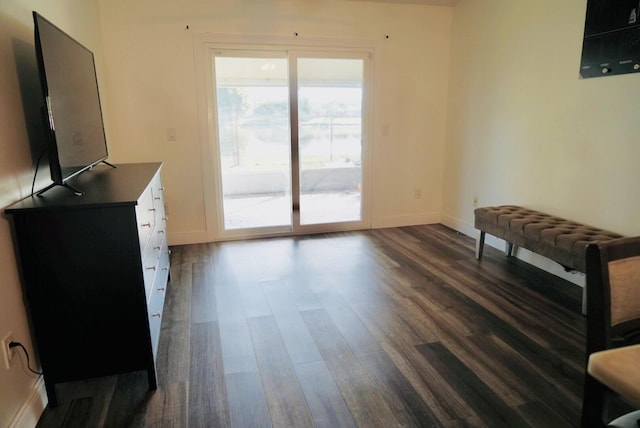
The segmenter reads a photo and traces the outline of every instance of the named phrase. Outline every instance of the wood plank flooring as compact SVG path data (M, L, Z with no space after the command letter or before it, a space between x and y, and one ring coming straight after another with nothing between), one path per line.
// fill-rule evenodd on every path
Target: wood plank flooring
M429 427L433 426L565 427L578 426L582 395L585 320L580 311L582 289L487 247L482 262L474 260L474 241L439 224L369 231L182 246L172 248L172 277L166 301L158 355L158 389L148 393L145 372L140 372L58 385L59 407L46 409L38 427L104 426L115 427Z

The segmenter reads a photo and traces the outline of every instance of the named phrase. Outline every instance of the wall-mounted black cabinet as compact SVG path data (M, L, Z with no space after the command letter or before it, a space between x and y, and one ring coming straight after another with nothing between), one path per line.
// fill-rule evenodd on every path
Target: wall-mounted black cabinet
M636 0L588 0L585 25L580 74L585 78L640 72L640 2Z

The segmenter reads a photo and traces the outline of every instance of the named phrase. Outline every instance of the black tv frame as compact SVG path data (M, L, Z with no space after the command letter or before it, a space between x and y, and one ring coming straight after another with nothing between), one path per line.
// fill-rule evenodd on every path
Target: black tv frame
M115 166L106 161L108 157L108 150L104 128L101 104L94 57L93 52L41 15L33 10L35 48L39 74L45 105L44 119L47 136L49 140L47 146L49 157L50 176L53 183L38 192L38 197L55 186L62 186L71 190L78 196L85 193L71 185L68 180L100 163L104 163L115 168ZM69 135L66 139L58 138L56 131L56 120L63 116L63 121L58 120L58 126L62 121L63 127L69 128L69 111L73 111L74 106L70 107L65 112L65 107L51 101L50 87L52 76L55 72L48 71L46 66L66 67L58 64L52 64L52 58L45 57L52 52L45 52L46 48L42 36L43 31L53 32L57 38L68 46L64 53L75 50L72 55L82 60L82 65L89 69L89 73L83 73L81 82L65 77L63 81L54 83L62 87L56 87L53 91L73 91L73 93L83 93L82 88L86 89L90 86L90 94L81 100L88 104L94 119L93 126L90 130L99 139L90 143L90 149L96 149L98 154L77 165L61 165L60 153L75 144L83 146L84 142L82 132L74 133L73 141L69 141ZM73 70L68 68L69 76L73 76ZM57 70L57 77L60 81L60 70ZM77 122L85 123L80 119L87 119L82 116Z

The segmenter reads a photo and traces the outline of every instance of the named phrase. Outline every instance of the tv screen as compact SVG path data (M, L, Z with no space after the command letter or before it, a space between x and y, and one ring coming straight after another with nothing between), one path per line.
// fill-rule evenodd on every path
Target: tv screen
M35 40L37 61L47 110L47 120L51 138L49 150L51 177L54 183L62 185L70 178L106 159L108 155L93 53L36 12L33 12L35 28Z

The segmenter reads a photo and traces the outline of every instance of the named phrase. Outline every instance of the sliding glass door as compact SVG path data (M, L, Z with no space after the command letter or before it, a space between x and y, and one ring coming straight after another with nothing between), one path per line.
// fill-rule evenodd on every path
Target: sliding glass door
M221 196L220 200L223 235L246 236L363 227L363 126L364 121L365 58L304 55L289 51L279 52L216 51L213 60L218 161Z
M250 57L228 56L215 56L216 99L218 123L218 143L224 225L225 230L291 226L291 152L288 71L288 59L272 55L257 56Z
M322 223L355 222L362 220L362 121L363 59L297 58L298 109L298 138L300 189L300 224L305 225Z

